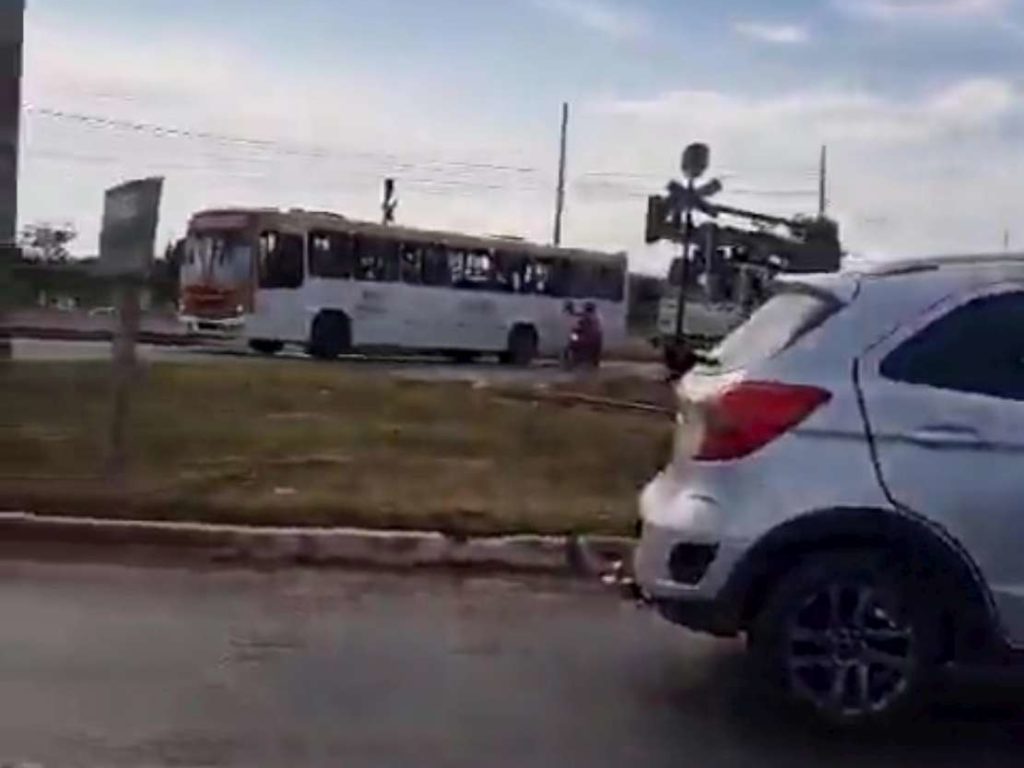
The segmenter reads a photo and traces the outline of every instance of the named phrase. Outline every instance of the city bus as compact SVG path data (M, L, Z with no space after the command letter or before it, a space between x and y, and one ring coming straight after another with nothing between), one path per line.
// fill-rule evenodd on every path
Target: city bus
M620 343L626 336L627 294L627 255L543 246L515 238L486 237L360 222L331 212L264 210L211 211L193 219L195 252L211 253L223 276L241 275L250 264L255 283L249 295L242 289L234 294L243 313L243 334L252 349L270 355L291 344L321 358L331 358L350 351L398 350L437 353L464 360L492 354L509 363L526 364L539 355L557 355L563 350L576 314L591 301L599 312L608 346Z

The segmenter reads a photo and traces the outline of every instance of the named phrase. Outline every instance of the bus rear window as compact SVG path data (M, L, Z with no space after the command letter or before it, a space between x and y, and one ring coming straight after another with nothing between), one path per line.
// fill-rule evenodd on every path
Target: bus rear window
M785 291L772 297L753 314L749 320L724 339L707 357L709 365L717 369L729 370L747 367L753 364L773 357L792 345L801 337L822 323L840 307L839 303L824 295L803 291Z

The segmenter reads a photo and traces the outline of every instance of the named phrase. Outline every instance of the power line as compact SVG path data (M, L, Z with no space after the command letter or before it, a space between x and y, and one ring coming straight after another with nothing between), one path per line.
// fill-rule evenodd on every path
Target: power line
M403 185L411 185L416 187L445 189L522 192L538 193L547 191L547 187L503 184L491 184L479 182L411 176L401 178ZM111 167L122 167L128 163L116 157L85 154L45 148L27 147L25 151L26 158ZM285 173L246 172L222 166L214 167L208 165L193 165L162 161L158 162L162 170L198 173L213 173L224 176L257 180L281 178ZM356 178L374 182L379 179L375 173L347 173L345 178L351 179ZM317 181L308 179L306 181L315 184Z
M439 159L426 161L411 161L394 154L353 150L327 149L310 145L293 144L278 140L250 137L137 121L26 104L24 108L27 113L103 128L116 129L149 134L163 138L181 138L232 145L288 155L305 156L316 159L339 155L344 155L374 159L383 159L400 167L444 167L529 174L538 173L540 169L533 167L469 161Z
M392 153L320 147L257 137L230 134L142 121L138 121L35 105L27 104L23 106L28 113L93 127L152 135L158 138L177 138L251 149L271 155L290 157L304 157L314 160L322 160L334 157L357 158L387 164L387 169L440 171L445 173L482 171L529 175L545 171L535 166L432 158L414 160ZM627 179L656 182L660 188L667 177L663 174L606 170L580 173L575 179ZM800 169L792 171L766 174L777 177L817 179L818 170ZM717 175L724 178L765 174L741 173L726 171Z

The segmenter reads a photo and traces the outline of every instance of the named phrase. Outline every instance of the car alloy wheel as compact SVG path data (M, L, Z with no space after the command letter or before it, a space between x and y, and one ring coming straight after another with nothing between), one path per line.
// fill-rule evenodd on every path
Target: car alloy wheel
M791 615L785 628L783 653L788 684L792 692L829 715L841 719L857 719L886 711L906 693L916 664L914 629L890 607L881 590L866 583L830 582L809 593Z

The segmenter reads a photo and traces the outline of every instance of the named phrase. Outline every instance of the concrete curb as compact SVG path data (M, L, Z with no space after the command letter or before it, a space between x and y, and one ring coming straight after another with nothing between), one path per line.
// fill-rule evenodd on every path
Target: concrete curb
M113 330L95 329L83 330L20 326L7 326L3 332L13 339L27 339L41 341L94 342L111 342L114 336ZM200 345L207 341L202 337L183 334L174 334L142 330L138 335L139 343L157 346L186 347Z
M502 537L458 538L437 532L326 528L251 527L213 524L65 518L13 512L0 514L0 543L21 548L36 545L67 545L108 552L141 548L200 557L204 560L241 564L326 566L349 565L390 568L448 568L519 572L540 572L567 575L598 575L609 571L616 561L628 558L634 543L629 538L519 535Z

